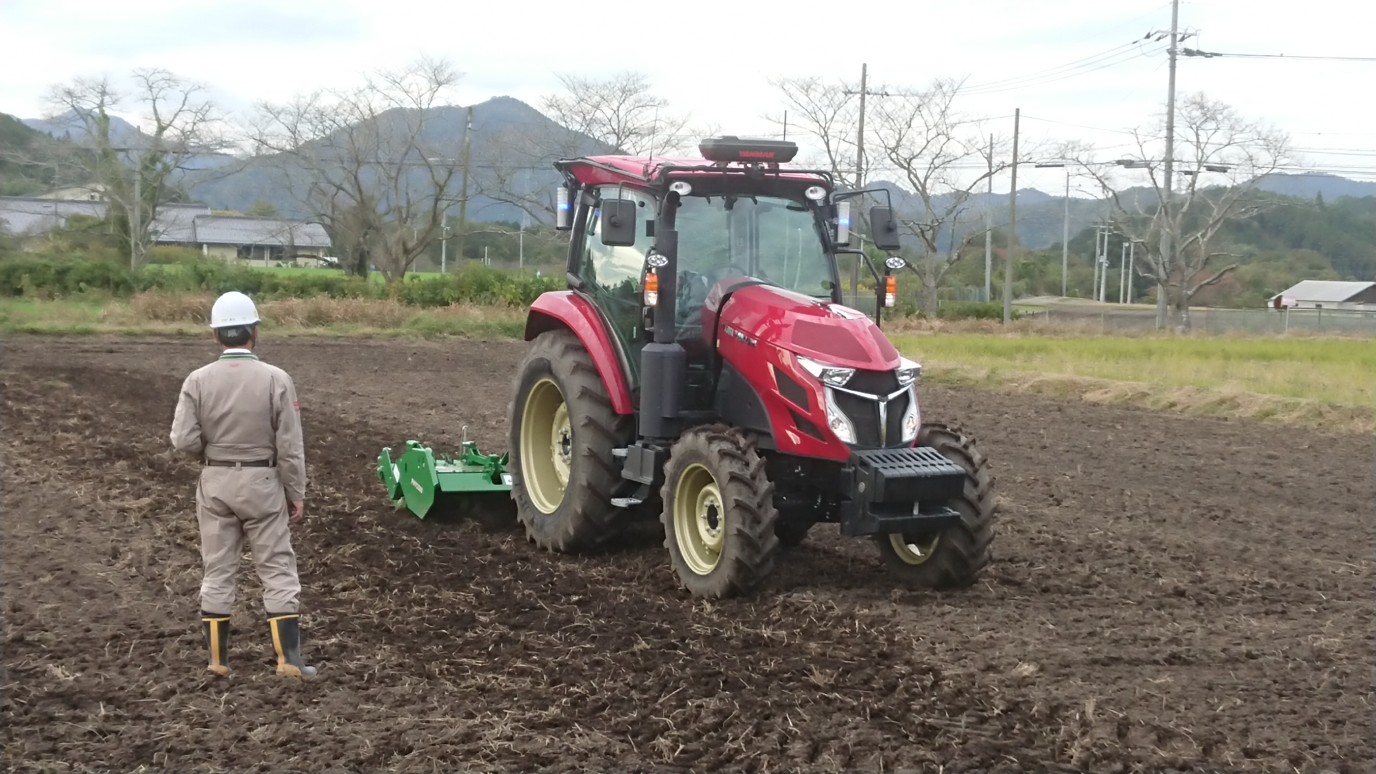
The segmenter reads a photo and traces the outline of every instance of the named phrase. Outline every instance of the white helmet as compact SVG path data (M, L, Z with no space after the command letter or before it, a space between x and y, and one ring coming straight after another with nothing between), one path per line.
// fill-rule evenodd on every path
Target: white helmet
M235 291L222 294L212 306L210 327L216 329L228 327L253 325L260 321L253 301L245 294Z

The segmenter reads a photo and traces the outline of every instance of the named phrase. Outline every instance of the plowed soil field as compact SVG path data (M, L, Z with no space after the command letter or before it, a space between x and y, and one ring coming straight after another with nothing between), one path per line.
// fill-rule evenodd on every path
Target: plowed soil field
M1159 415L1037 397L925 388L927 415L964 424L990 456L1002 501L995 559L982 585L957 594L896 591L873 545L819 527L801 547L785 552L770 586L752 599L707 604L678 590L655 523L593 557L541 553L518 532L416 518L386 503L373 467L380 448L416 438L453 450L464 428L486 449L505 449L506 397L523 347L518 343L270 339L260 353L293 374L302 398L312 479L307 522L293 533L303 575L306 652L322 674L306 684L278 681L251 564L244 564L227 682L206 680L197 609L200 571L193 493L197 464L171 454L166 437L181 378L217 354L209 340L15 337L4 341L3 697L4 768L22 771L354 771L517 770L1372 771L1376 753L1373 719L1373 439Z

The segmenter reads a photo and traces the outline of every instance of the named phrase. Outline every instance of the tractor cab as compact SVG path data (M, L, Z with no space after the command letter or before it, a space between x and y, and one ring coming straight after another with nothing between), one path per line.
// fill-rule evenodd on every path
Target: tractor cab
M849 248L852 198L864 192L840 193L828 171L785 168L798 151L794 143L726 137L705 140L700 146L703 159L646 159L616 156L588 157L556 163L566 182L557 192L557 228L573 231L567 271L571 289L594 303L611 332L634 396L641 391L641 354L647 344L675 344L683 350L682 394L684 411L702 411L710 408L719 365L715 341L722 332L717 325L721 303L736 290L753 285L769 286L797 300L839 306L842 301L836 255L863 252ZM875 207L869 211L877 248L893 251L899 247L891 207ZM904 265L894 254L879 272L865 255L877 286L876 324L882 307L892 306L895 288L891 271ZM726 335L740 335L736 328L727 328Z

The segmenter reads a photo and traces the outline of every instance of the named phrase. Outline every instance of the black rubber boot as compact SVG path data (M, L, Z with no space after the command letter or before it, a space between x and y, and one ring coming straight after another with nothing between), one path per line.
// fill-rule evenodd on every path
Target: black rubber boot
M206 646L209 651L209 660L207 671L212 674L221 677L227 677L230 673L227 663L230 635L230 617L226 615L209 613L202 611L203 634Z
M269 614L269 621L274 647L278 657L277 672L279 676L302 678L313 677L318 673L314 666L306 666L301 655L301 638L298 614Z

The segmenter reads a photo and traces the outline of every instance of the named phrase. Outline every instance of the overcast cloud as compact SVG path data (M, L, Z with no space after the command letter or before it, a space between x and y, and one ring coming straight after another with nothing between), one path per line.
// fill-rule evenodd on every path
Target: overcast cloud
M45 95L52 86L83 76L122 78L134 67L159 66L209 86L217 103L231 111L245 110L259 100L283 101L300 92L356 84L365 70L400 66L422 54L447 58L465 75L454 101L464 105L507 94L539 107L540 98L558 88L556 72L602 75L626 69L644 70L674 107L732 134L777 133L765 116L782 110L766 79L773 74L858 77L862 63L868 63L872 83L893 88L922 85L934 77L966 77L973 89L962 110L994 118L996 131L1011 133L1013 108L1022 108L1025 142L1076 138L1094 142L1110 155L1128 140L1123 130L1148 124L1163 108L1168 83L1163 44L1141 40L1149 31L1169 29L1171 3L1160 0L1100 0L829 3L805 13L803 4L725 2L592 4L530 0L503 3L342 0L191 2L140 0L106 3L71 0L0 0L0 111L30 118L46 114ZM1370 98L1376 62L1183 57L1178 68L1177 93L1204 92L1290 133L1303 162L1352 177L1376 180L1376 107ZM1181 28L1199 33L1184 45L1228 53L1376 57L1376 7L1344 0L1312 0L1301 4L1262 0L1194 0L1181 3ZM1055 192L1063 182L1060 172L1027 173L1018 182Z

